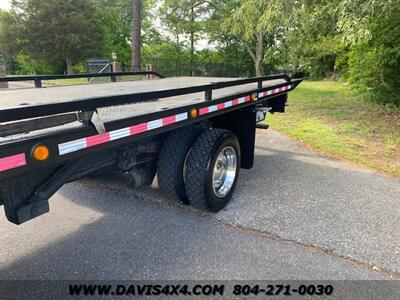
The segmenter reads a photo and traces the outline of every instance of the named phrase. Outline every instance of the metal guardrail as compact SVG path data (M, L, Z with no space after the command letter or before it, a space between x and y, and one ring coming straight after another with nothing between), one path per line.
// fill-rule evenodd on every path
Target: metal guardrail
M116 82L117 77L121 76L144 75L152 75L156 76L160 78L166 78L159 73L152 71L144 71L142 72L119 72L99 73L95 73L73 74L67 75L63 74L59 75L40 75L20 76L4 77L0 77L0 82L10 82L29 81L33 81L36 88L42 88L42 81L47 80L69 79L84 78L108 77L110 77L112 82Z
M264 81L282 79L288 82L297 82L298 80L293 80L285 74L278 75L274 75L244 79L220 82L203 85L171 89L159 91L135 93L131 94L100 97L95 97L62 102L34 105L23 106L3 109L0 109L0 122L7 122L52 115L78 111L94 111L99 108L106 107L130 104L157 99L177 96L201 92L205 92L205 101L212 101L212 91L214 90L252 83L257 83L257 89L263 89L262 85ZM138 72L146 74L147 72Z

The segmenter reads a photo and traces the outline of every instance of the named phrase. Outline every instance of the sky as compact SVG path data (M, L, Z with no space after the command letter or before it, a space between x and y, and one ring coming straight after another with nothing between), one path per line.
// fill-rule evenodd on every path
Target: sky
M8 10L10 7L10 1L8 0L0 0L0 9L3 9Z

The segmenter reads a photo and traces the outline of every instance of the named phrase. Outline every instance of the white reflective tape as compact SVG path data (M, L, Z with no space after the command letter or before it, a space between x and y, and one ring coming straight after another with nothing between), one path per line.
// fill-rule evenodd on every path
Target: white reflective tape
M124 138L130 136L130 128L125 128L121 129L113 131L110 132L110 140L113 141L115 140Z
M155 121L148 122L148 130L151 130L162 127L163 126L163 122L162 119L157 119L159 120L153 120Z
M178 122L183 121L188 119L188 113L180 113L182 114L178 114L174 117L176 117L176 122Z
M232 106L232 101L228 101L224 103L224 107L227 108Z
M87 138L84 138L72 141L63 143L58 145L59 151L59 155L64 155L78 151L84 149L88 147L87 142ZM109 132L110 142L119 139L131 136L132 128L127 127ZM283 91L292 89L292 84L284 87L259 93L258 96L260 98L274 94ZM152 130L163 127L163 119L157 119L159 120L154 120L147 123L147 131ZM242 104L246 102L246 97L241 97L233 100L224 102L224 108L228 108L233 106L234 101L238 104ZM188 119L188 112L175 115L175 122L180 122ZM199 109L204 111L207 110L207 113L211 113L217 111L219 106L214 105L207 108ZM142 124L145 125L146 123Z
M212 105L214 106L210 106L209 109L208 107L209 113L219 110L218 109L216 105Z
M58 149L59 147L59 155L64 155L78 151L87 147L86 137L81 139L75 140L70 142L62 143L64 144L59 144Z

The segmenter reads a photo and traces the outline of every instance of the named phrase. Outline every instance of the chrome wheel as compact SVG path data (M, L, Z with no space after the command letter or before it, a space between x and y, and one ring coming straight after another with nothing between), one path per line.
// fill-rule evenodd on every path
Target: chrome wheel
M236 152L234 148L229 146L222 149L222 150L218 156L213 169L213 190L215 195L219 198L224 198L231 190L234 184L236 176L237 170L237 156Z

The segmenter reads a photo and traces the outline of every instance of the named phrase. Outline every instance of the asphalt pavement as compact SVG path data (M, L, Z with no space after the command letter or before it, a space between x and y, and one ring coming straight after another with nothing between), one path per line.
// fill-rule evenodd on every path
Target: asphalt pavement
M325 157L302 146L299 142L274 131L258 133L255 165L252 170L242 170L239 184L232 202L218 214L204 213L164 198L158 191L156 182L151 186L134 191L118 178L106 173L100 178L85 179L64 186L50 201L51 213L19 226L9 223L1 211L0 218L0 279L59 279L152 280L181 279L185 280L298 279L306 280L321 279L400 279L400 181L342 161Z

